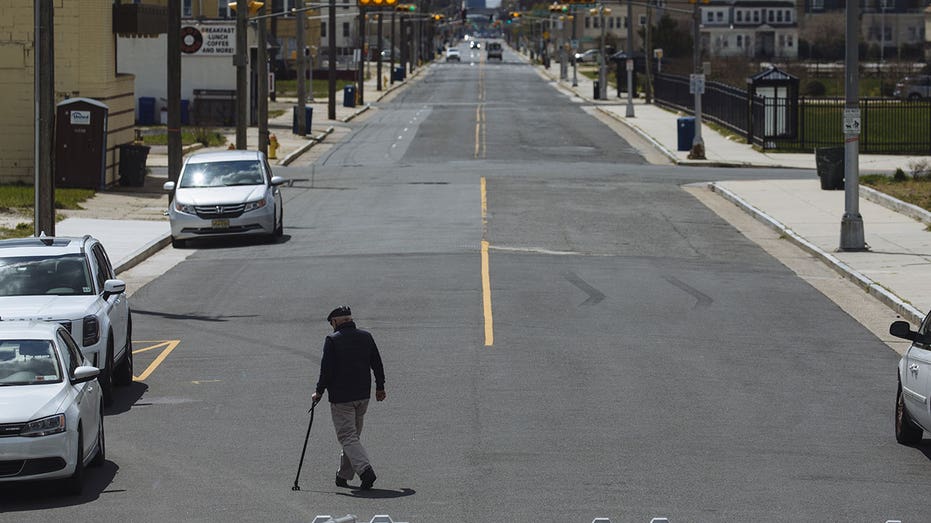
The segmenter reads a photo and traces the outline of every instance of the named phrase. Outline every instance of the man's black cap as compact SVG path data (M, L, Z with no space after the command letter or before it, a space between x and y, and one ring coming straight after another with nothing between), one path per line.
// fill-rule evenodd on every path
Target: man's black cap
M331 321L334 317L347 316L351 316L351 310L349 306L343 305L332 310L327 317L327 322Z

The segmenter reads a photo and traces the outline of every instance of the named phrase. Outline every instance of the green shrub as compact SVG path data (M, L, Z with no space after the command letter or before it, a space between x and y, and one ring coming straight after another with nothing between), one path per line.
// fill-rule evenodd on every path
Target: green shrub
M903 182L907 180L908 178L903 169L899 168L897 168L893 176L893 181L898 182Z
M808 96L823 96L826 94L827 90L825 86L821 81L817 80L809 80L805 85L804 94Z

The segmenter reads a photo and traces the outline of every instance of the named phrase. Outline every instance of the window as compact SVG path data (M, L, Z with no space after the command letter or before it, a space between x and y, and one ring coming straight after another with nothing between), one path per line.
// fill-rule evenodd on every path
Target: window
M719 22L723 22L724 19L723 12L719 11L716 14L716 21Z
M182 16L189 18L193 16L192 9L192 0L183 0L182 5Z
M711 22L713 22L714 17L714 13L709 11L708 13L707 11L706 21L710 23Z
M743 20L743 12L741 11L737 11L736 16L736 21L738 22L742 22Z
M743 36L741 35L737 35L736 38L736 46L739 48L743 47L742 43L743 41Z
M777 22L783 22L783 10L782 12L781 10L777 12Z
M593 28L599 28L599 19L597 18L592 18L592 24Z
M792 18L792 11L790 10L786 10L785 13L785 20L787 23L791 23L793 19Z
M323 21L322 20L320 25L321 29L321 37L326 37L327 35L327 22Z
M760 15L759 11L753 11L753 22L755 23L759 23L760 19Z
M67 372L69 376L73 376L76 368L82 365L84 358L82 354L70 336L65 333L63 329L58 331L58 345L66 350L64 352L68 360L66 364L68 368Z
M350 0L343 0L343 9L349 9L350 7Z
M824 0L809 0L810 2L810 6L812 11L823 11L824 9Z
M591 28L591 18L587 17L585 19L585 29L587 29Z
M639 24L641 27L645 27L646 25L646 15L640 15L639 18Z
M768 21L771 23L775 22L775 15L774 11L770 10L769 12L768 10Z
M790 48L794 46L794 39L792 35L787 35L787 47L791 47Z
M350 37L351 34L350 29L350 23L348 22L344 22L343 25L342 37Z

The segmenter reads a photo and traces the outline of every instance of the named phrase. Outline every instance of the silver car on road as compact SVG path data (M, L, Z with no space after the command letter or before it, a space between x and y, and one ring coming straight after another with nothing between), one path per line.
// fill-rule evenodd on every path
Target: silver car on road
M222 236L251 235L263 235L273 239L283 234L283 208L280 187L287 180L278 176L273 176L265 155L260 151L230 150L197 154L188 157L183 166L177 183L169 181L164 184L164 190L174 193L168 212L170 222L173 246L182 248L189 239Z

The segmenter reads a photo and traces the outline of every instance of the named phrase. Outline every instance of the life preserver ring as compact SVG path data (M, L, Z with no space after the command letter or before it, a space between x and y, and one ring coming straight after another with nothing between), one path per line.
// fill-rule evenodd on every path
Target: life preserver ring
M203 37L200 31L196 27L190 26L181 27L181 39L180 50L184 53L193 54L200 50L203 44Z

